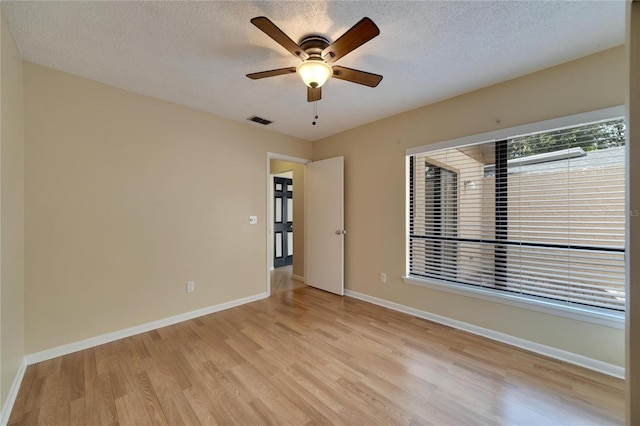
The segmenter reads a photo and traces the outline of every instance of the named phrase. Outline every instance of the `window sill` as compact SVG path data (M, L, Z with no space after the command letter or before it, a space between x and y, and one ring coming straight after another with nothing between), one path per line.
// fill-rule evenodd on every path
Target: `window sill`
M584 307L577 305L570 305L549 300L506 293L502 294L491 290L447 282L443 282L411 276L404 276L403 281L407 284L416 285L436 290L508 305L539 312L618 329L625 329L625 315L621 312L615 312L602 309Z

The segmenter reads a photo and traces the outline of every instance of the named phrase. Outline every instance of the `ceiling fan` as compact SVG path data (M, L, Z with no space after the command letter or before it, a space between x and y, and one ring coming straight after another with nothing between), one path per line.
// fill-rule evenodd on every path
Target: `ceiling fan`
M334 42L330 43L327 38L321 35L310 35L305 37L297 44L265 16L252 18L250 22L303 62L296 67L289 67L247 74L250 79L259 79L294 73L298 73L307 86L307 102L313 102L321 99L321 86L331 77L372 87L376 87L384 77L380 75L331 64L375 37L380 33L379 29L372 20L366 17L357 23Z

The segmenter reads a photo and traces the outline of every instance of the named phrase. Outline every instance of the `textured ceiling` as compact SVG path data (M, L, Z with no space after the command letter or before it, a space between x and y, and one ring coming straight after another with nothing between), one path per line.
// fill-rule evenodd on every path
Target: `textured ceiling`
M230 2L21 2L3 1L2 6L23 58L28 61L257 126L245 120L255 114L273 121L269 129L309 140L315 140L392 115L604 50L624 43L625 1L557 1L422 1L258 2L252 1ZM299 61L250 23L252 17L265 15L297 42L306 35L318 32L333 41L366 15L380 27L380 35L341 59L336 64L384 75L384 79L375 89L331 78L323 88L323 99L317 103L319 118L317 126L312 126L313 104L306 103L306 88L295 74L254 81L244 77L248 73L297 65Z

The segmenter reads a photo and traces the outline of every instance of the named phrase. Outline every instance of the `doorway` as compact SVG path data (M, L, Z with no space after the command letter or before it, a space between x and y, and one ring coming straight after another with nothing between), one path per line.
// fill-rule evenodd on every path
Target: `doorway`
M267 214L266 218L267 230L267 292L271 294L280 289L304 285L305 265L305 188L306 164L309 160L271 153L267 154ZM291 181L282 181L278 178L291 179ZM287 192L291 197L291 201L287 201ZM282 183L282 188L276 185Z
M293 172L287 172L273 177L273 199L274 209L273 213L274 217L273 229L274 251L274 268L289 266L293 264L294 237L293 224Z
M296 233L293 239L294 253L291 277L302 285L309 285L335 294L344 295L344 237L346 233L344 226L344 157L336 157L310 163L311 161L267 152L267 219L267 294L273 295L272 280L274 252L273 229L274 220L273 185L273 174L289 171L293 172L293 221L296 225ZM308 198L304 193L309 189ZM304 234L310 235L308 240Z

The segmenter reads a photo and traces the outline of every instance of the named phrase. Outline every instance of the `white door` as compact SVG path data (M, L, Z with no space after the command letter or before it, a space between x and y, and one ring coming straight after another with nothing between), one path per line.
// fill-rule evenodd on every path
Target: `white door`
M344 180L344 157L337 157L306 164L306 234L305 238L306 258L305 278L308 285L343 296L344 292Z

